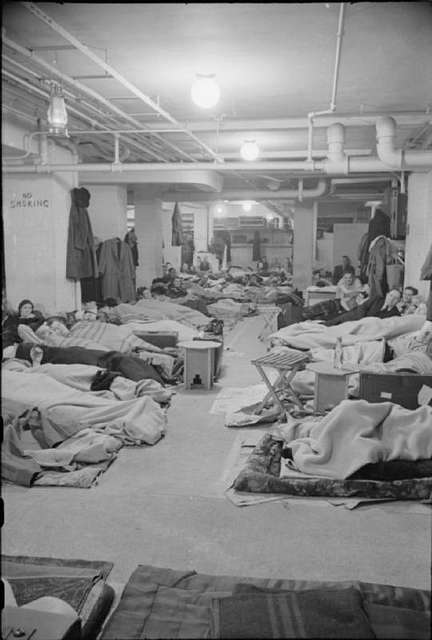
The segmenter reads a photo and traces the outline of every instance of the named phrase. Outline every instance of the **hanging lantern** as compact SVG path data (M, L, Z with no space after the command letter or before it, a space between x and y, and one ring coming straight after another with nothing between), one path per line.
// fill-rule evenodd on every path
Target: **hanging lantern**
M61 86L54 82L51 85L50 101L47 113L47 117L49 126L49 132L56 135L63 135L68 136L67 127L68 117L63 94Z

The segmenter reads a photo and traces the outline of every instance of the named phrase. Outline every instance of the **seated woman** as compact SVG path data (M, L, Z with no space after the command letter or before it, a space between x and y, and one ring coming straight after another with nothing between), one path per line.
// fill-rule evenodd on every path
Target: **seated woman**
M2 339L3 349L16 343L20 343L22 339L21 335L25 334L25 328L27 327L34 331L36 331L44 322L44 318L40 312L34 309L33 303L29 299L24 299L18 304L18 313L8 312L2 325ZM19 327L23 327L21 331L18 331Z
M341 307L346 311L353 310L357 306L357 298L362 289L362 285L359 279L350 271L345 271L336 288L336 299L340 300Z
M388 318L401 315L397 307L401 297L399 290L393 288L387 295L385 299L381 297L367 298L363 303L351 310L341 314L325 322L325 326L332 326L340 324L344 322L358 320L365 317L369 317Z

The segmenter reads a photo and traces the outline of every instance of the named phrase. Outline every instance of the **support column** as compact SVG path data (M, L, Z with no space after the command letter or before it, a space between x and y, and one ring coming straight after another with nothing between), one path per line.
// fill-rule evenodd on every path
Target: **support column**
M428 296L429 282L420 280L420 270L432 242L432 171L426 174L412 173L408 179L408 203L407 232L405 248L405 275L404 286L415 286L423 296Z
M317 210L318 206L316 202L310 210L300 205L296 205L293 217L294 226L293 243L293 270L294 284L298 289L303 290L312 284L312 272L315 259L316 249L317 215Z
M137 186L134 190L135 208L135 231L138 239L139 259L139 265L136 270L136 275L137 287L145 286L149 287L153 279L158 276L162 275L162 264L163 256L162 245L163 241L162 220L163 211L162 206L162 201L153 194L151 189L147 188L141 188Z
M202 209L195 211L194 216L194 243L196 252L208 252L208 246L211 242L213 234L213 212L210 206L203 204Z
M70 311L80 308L80 284L66 279L66 256L69 215L71 203L70 190L77 186L77 173L63 173L55 175L39 175L7 174L3 181L3 208L6 293L9 302L14 309L23 298L30 298L35 304L36 308L48 316L61 311ZM60 161L66 162L63 156Z
M103 241L112 238L118 237L123 239L127 231L127 185L108 185L82 184L90 193L91 197L88 211L92 226L93 234L98 237Z

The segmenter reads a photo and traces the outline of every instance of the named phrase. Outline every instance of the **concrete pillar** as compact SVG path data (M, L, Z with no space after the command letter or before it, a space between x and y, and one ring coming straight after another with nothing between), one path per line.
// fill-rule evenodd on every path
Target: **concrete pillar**
M96 185L90 184L82 184L90 193L91 197L88 211L94 235L98 237L103 241L112 238L118 237L123 239L127 231L127 185Z
M66 279L66 255L68 226L71 201L70 190L77 186L77 173L64 173L55 175L7 174L3 180L3 206L6 294L8 300L15 309L22 298L30 298L39 310L48 315L61 311L70 311L80 308L80 284ZM70 162L70 157L61 154L54 159L62 162Z
M293 245L293 268L294 284L298 289L303 290L312 284L312 272L316 254L317 209L317 203L314 203L313 207L309 209L300 205L296 205L293 217L294 224Z
M407 232L405 248L405 275L404 286L410 285L418 288L421 294L427 296L430 284L425 281L420 281L420 270L432 242L432 171L426 174L412 173L408 179L408 203Z
M208 246L211 242L213 235L213 217L212 208L207 205L203 204L201 209L195 211L194 216L194 238L195 252L204 251L205 253L208 249Z
M162 274L162 264L163 256L162 245L163 241L162 220L163 211L162 208L162 201L156 197L150 188L142 188L137 186L134 190L135 208L135 231L138 239L139 261L139 265L136 270L136 275L137 287L144 286L149 287L153 279Z

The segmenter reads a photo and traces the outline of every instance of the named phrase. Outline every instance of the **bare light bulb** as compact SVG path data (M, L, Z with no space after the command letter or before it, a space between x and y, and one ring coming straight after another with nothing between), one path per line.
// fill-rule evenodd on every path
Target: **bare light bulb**
M258 145L255 140L245 140L242 145L240 149L240 153L242 157L245 161L253 161L257 159L259 155L259 149Z
M208 109L214 107L218 102L220 98L220 89L215 79L215 75L213 74L207 75L197 74L191 88L191 97L194 103L199 107Z
M252 209L252 203L250 202L244 202L242 206L244 212L250 212Z

